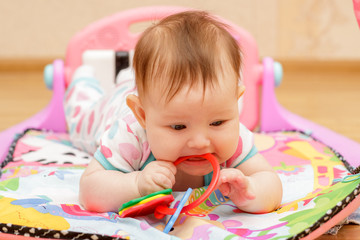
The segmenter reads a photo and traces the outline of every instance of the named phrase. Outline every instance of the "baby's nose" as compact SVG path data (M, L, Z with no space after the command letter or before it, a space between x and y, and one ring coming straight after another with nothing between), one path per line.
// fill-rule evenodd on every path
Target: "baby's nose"
M209 147L211 142L209 138L204 134L195 134L188 142L188 146L189 148L202 149Z

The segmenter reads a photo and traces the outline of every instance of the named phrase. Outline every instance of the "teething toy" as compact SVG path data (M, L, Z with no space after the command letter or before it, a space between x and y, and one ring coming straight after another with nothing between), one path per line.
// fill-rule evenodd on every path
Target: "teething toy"
M204 193L198 199L186 206L184 206L190 195L193 189L189 188L185 193L177 207L178 208L169 208L170 204L174 201L174 197L171 195L172 191L171 189L167 189L153 193L143 197L132 200L122 205L119 210L119 214L121 218L128 217L133 217L147 215L153 213L156 218L161 219L167 215L172 215L165 227L164 232L167 233L170 231L173 225L178 217L180 213L185 213L196 207L206 200L215 189L217 183L219 178L220 172L220 167L216 158L212 154L208 153L203 155L197 155L182 157L175 161L174 164L176 166L182 162L188 159L193 158L203 158L208 160L211 164L213 168L213 177L210 184Z

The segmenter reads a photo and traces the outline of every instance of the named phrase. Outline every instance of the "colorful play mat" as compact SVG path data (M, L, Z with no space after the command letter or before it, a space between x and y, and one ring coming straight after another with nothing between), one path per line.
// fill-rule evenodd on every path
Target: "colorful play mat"
M186 214L181 214L168 235L162 232L168 219L158 220L152 215L134 218L120 218L117 212L100 213L86 212L79 204L78 197L80 177L92 156L71 146L67 133L62 134L28 129L24 134L18 136L12 145L6 159L2 165L0 183L0 229L6 234L45 238L78 239L238 239L298 239L308 235L339 214L359 193L360 180L338 153L316 140L301 132L278 132L263 134L256 134L255 140L257 148L268 160L280 176L285 191L281 207L273 212L265 214L249 214L241 211L216 189L206 201ZM205 188L193 189L188 203L197 199L204 192ZM175 207L183 193L174 192Z
M72 80L72 75L81 64L88 64L100 73L107 73L99 79L105 90L113 88L121 72L128 72L134 47L141 33L133 33L129 28L132 24L153 21L189 8L169 6L155 6L127 10L101 19L89 25L75 35L68 44L65 59L57 59L45 67L44 78L47 87L54 92L49 105L38 113L20 123L0 132L0 239L26 239L30 237L40 239L207 239L256 239L260 240L273 239L314 239L344 220L348 221L348 216L360 207L359 189L360 177L360 144L342 135L290 112L278 103L274 88L282 81L282 66L269 57L260 59L255 39L244 29L224 19L216 17L229 26L228 30L241 47L243 56L242 63L242 78L247 90L240 100L240 120L249 130L259 129L262 133L256 134L255 143L259 150L271 164L281 178L284 191L281 208L266 214L251 214L239 211L235 205L216 190L202 203L190 211L180 214L167 235L163 230L170 216L159 220L151 214L144 217L132 217L120 218L117 212L97 213L84 210L78 200L80 178L92 156L73 147L68 135L63 103L65 90ZM186 205L204 196L205 188L192 189ZM176 208L183 196L184 192L175 192L171 208ZM354 10L358 20L360 6L358 0L354 0ZM128 65L116 64L113 56L118 56ZM105 64L100 59L111 60Z

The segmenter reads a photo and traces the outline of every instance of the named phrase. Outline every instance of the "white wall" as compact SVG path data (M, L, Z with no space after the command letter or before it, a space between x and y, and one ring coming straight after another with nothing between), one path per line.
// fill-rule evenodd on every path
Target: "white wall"
M221 0L109 0L0 0L0 59L35 58L64 58L67 44L73 35L90 23L109 15L127 9L144 6L163 5L174 5L191 7L206 10L218 15L246 28L255 38L259 45L260 56L271 56L278 59L303 60L360 60L360 30L356 21L351 0Z

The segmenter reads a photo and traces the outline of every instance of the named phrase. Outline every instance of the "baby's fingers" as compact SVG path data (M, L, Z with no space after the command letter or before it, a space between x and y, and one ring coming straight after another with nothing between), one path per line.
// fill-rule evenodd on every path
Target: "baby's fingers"
M153 175L153 180L155 184L163 188L163 189L172 188L175 183L175 176L172 174L160 173L162 174L158 174L154 176Z
M224 196L228 196L230 194L231 188L231 187L226 176L220 178L218 184L218 188L220 191Z
M237 177L235 180L236 187L237 185L238 187L240 192L243 192L244 197L247 199L252 200L256 197L254 193L250 188L249 184L249 180L246 178L241 177Z
M255 199L255 194L250 190L249 186L249 182L247 178L242 176L224 176L219 179L220 184L219 187L218 187L222 194L231 198L234 197L239 197L241 196L246 199L251 200Z
M251 189L249 181L249 179L245 177L236 177L238 178L234 179L234 183L233 183L236 188L237 188L236 192L240 192L243 194L244 198L249 199L247 200L252 200L256 198L255 194Z
M168 170L174 175L176 174L177 170L176 166L171 162L162 160L158 160L156 161L158 170L160 166L161 169L162 167Z

